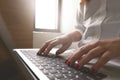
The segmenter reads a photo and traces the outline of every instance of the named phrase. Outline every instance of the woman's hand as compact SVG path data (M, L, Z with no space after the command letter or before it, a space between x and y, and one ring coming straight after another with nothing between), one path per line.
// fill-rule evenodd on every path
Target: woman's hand
M69 48L72 43L72 42L77 41L81 39L81 34L77 31L73 31L75 32L72 32L68 34L60 36L61 37L56 37L56 38L48 41L43 44L43 45L37 54L40 55L40 54L47 55L48 55L51 49L56 46L61 44L63 46L61 48L57 50L56 55L63 53L65 50Z
M76 50L75 54L69 57L66 61L67 64L70 65L74 63L76 62L74 61L78 61L78 64L73 65L77 68L77 69L81 67L87 63L94 58L98 57L98 58L97 62L93 65L91 69L96 71L98 70L106 63L110 60L114 58L120 57L120 39L117 39L113 40L102 40L91 43L88 44L81 47Z

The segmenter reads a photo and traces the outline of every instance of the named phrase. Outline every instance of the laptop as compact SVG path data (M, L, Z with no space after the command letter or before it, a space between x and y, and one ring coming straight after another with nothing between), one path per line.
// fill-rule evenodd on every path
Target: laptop
M35 53L37 53L39 49L14 49L14 54L16 57L16 59L19 64L21 68L21 71L25 76L27 80L120 80L120 66L119 61L113 62L115 61L109 61L100 71L96 72L91 72L89 69L89 67L93 65L96 60L97 59L95 59L91 61L82 68L77 70L72 67L65 64L65 60L70 54L70 53L74 52L74 49L70 49L66 51L62 54L58 56L55 56L55 51L56 53L57 48L55 48L51 50L49 55L48 56L44 56L40 55L39 56Z
M12 54L14 58L18 64L21 70L21 72L25 78L25 80L120 80L120 61L118 61L114 60L117 62L111 61L110 61L98 72L91 72L89 71L89 67L93 65L95 61L95 60L92 61L86 65L82 68L78 70L74 69L71 65L71 67L67 65L64 63L66 58L74 51L74 49L70 50L68 50L61 55L56 57L55 54L56 48L51 51L49 56L40 56L36 55L39 49L14 49L12 53L12 49L14 48L14 42L13 42L8 30L7 29L0 13L0 37L4 42L6 46ZM6 34L6 36L3 35Z

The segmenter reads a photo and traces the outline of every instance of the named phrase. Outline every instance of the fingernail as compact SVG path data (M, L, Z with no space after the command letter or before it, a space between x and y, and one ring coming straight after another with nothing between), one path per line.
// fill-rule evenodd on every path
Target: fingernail
M79 69L80 65L79 67L79 64L75 64L74 67L75 69Z
M93 66L90 70L90 71L94 72L98 72L97 71Z
M45 50L42 55L47 56L48 55L46 50Z
M40 55L40 52L38 50L37 55Z
M69 67L70 65L70 61L67 61L66 63Z
M39 55L39 52L37 52L37 55Z
M66 65L68 61L68 60L67 58L65 61Z
M58 52L56 52L57 57L60 53Z

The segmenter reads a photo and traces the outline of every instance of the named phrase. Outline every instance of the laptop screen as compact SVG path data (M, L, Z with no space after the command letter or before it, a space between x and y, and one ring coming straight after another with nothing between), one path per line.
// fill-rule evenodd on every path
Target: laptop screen
M11 51L13 51L11 50L15 48L15 46L11 36L9 32L3 19L1 13L0 16L0 37L1 39L4 43L7 48Z

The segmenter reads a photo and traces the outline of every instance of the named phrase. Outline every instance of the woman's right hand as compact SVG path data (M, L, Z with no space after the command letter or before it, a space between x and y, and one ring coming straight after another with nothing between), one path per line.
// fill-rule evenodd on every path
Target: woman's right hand
M68 34L60 36L45 42L40 49L37 54L40 55L48 55L51 49L58 45L62 45L63 46L56 51L56 55L58 55L62 53L69 48L72 43L72 42L77 41L81 39L81 36L79 32L77 31L73 31L75 32L72 32Z

